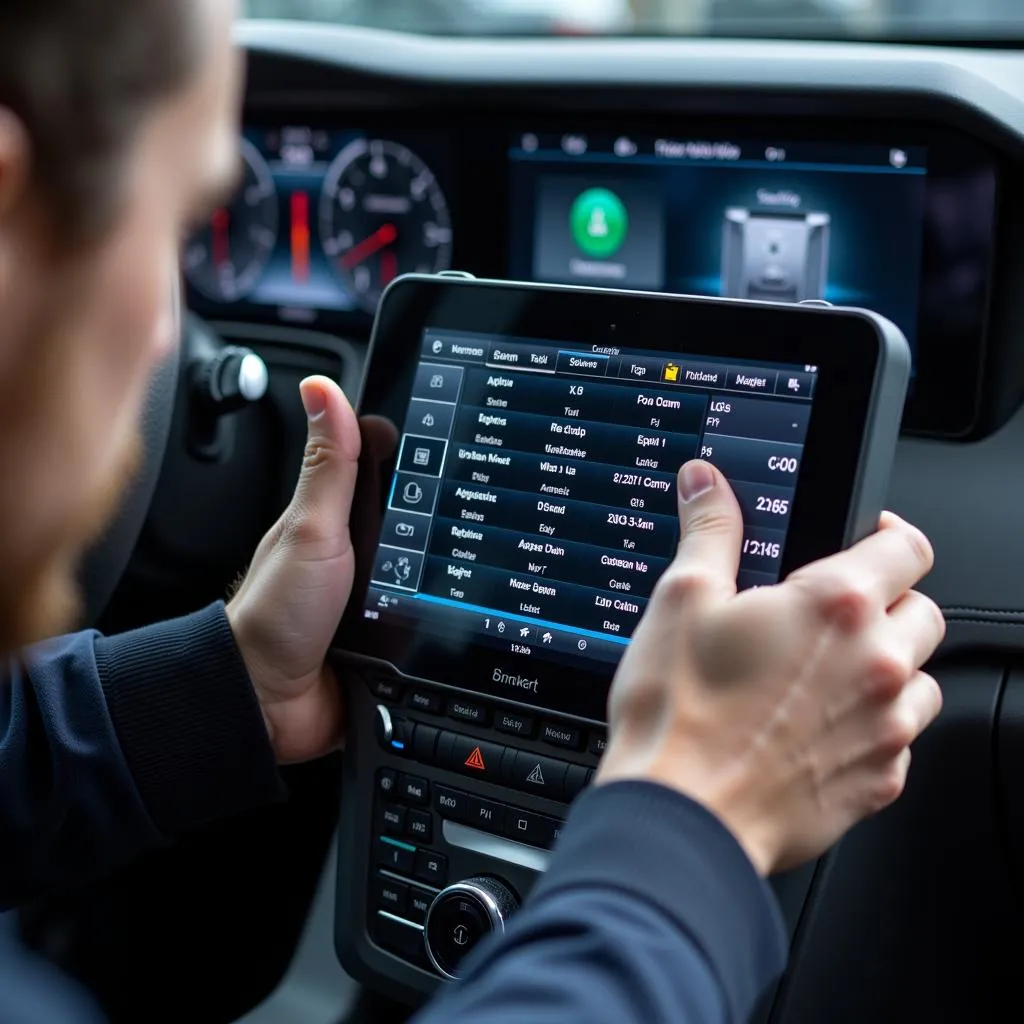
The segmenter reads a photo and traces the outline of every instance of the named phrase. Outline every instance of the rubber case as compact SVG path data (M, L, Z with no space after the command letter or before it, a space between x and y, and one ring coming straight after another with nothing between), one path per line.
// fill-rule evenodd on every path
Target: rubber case
M848 547L876 531L887 498L912 367L912 354L907 340L897 325L872 311L851 307L832 307L837 311L856 314L867 319L874 325L880 340L880 353L865 428L844 540L844 547Z

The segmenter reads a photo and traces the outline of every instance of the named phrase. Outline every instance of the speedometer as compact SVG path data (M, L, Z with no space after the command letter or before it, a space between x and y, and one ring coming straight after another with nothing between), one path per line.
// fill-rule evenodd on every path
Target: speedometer
M451 220L446 200L433 173L415 153L400 144L391 141L359 139L344 149L329 168L321 197L320 232L324 251L341 279L364 309L374 311L383 290L396 277L405 273L433 273L450 267L452 246Z
M219 302L234 302L246 297L256 285L269 264L278 236L279 217L277 192L269 166L254 146L243 138L241 144L244 172L241 186L231 204L215 211L208 224L187 243L183 256L184 271L191 284L209 298Z

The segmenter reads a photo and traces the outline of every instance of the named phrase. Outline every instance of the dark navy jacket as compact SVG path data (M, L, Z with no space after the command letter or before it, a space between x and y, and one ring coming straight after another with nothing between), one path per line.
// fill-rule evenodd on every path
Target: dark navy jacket
M43 891L85 883L191 828L286 796L253 692L220 603L194 615L114 638L86 632L49 642L29 652L0 689L0 909L10 908ZM595 788L577 800L550 868L504 937L480 947L471 960L469 977L422 1010L416 1024L565 1024L576 1021L591 1024L722 1024L746 1020L759 994L783 968L786 943L777 906L736 842L712 815L682 796L650 783L622 783ZM0 1022L6 1024L96 1024L101 1018L84 994L0 936Z

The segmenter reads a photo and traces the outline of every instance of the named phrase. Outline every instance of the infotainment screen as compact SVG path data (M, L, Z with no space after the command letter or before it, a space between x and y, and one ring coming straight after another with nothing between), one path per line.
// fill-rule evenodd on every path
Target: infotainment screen
M745 527L739 587L777 582L814 396L816 366L726 360L641 349L596 350L592 345L428 329L424 335L365 607L366 618L404 616L441 635L474 633L523 656L538 652L617 662L678 542L677 470L697 455L717 464L729 479L744 511Z
M873 309L898 325L914 349L917 340L929 155L925 146L887 146L858 143L782 142L530 132L515 136L511 147L512 187L511 275L533 280L788 302L818 300Z

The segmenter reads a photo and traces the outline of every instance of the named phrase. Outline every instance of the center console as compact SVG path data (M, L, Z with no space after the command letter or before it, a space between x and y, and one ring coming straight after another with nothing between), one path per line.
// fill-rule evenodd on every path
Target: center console
M351 525L357 554L356 583L338 636L337 671L347 684L348 728L336 938L343 965L354 977L422 993L459 974L463 959L487 934L502 930L546 866L570 804L590 784L606 743L605 710L611 679L679 542L677 469L694 456L712 462L729 480L745 519L737 588L771 586L798 566L838 550L877 525L910 369L910 348L891 324L863 312L410 276L389 287L377 320L361 401L365 451Z

